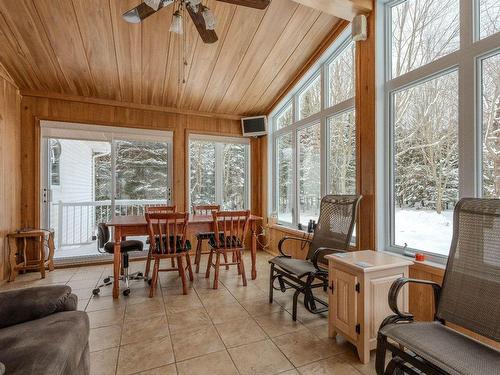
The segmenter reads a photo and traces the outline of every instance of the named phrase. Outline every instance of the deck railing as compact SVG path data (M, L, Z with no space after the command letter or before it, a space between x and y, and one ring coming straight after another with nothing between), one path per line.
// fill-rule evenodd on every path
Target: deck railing
M57 215L52 222L57 223L56 236L56 247L85 245L91 243L96 233L97 223L110 221L113 216L144 215L144 211L145 207L155 205L166 204L166 200L115 200L114 209L110 200L105 201L81 202L63 202L61 201L53 203L53 213Z

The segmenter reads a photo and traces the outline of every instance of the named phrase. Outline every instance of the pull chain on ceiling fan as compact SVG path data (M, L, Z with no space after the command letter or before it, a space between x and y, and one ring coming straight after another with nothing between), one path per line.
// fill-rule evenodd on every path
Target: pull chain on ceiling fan
M179 34L183 34L183 9L187 10L203 42L208 44L217 42L218 38L215 32L216 22L215 14L206 6L202 4L202 0L144 0L141 4L129 10L123 14L124 20L130 23L139 23L155 13L168 6L174 4L175 9L170 30L172 32ZM217 0L236 5L259 9L265 9L270 4L271 0Z
M181 36L180 43L177 43L178 53L178 84L180 86L186 82L187 53L186 40L186 35L184 32L185 11L187 11L197 30L203 42L209 44L217 42L218 38L215 29L217 21L215 16L212 11L207 6L203 5L202 0L144 0L141 4L129 10L123 14L124 20L130 23L139 23L143 21L148 17L168 6L173 4L173 9L172 18L169 31ZM269 5L271 0L218 0L220 1L236 5L259 9L264 9ZM182 90L178 90L179 95Z

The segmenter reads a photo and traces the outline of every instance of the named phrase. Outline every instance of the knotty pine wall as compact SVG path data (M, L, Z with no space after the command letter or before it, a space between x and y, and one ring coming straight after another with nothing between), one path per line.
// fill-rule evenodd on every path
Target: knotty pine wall
M21 99L16 86L0 64L0 285L8 278L8 246L6 237L7 233L12 231L19 227L21 220L21 196L20 192L21 184L21 162L20 158L21 154L20 123L20 105Z
M187 137L189 133L213 134L233 136L241 136L241 124L239 120L232 119L166 112L157 110L136 108L128 108L118 104L104 104L54 98L48 98L29 96L23 96L21 104L22 149L22 168L23 184L21 192L22 201L21 210L22 226L39 226L40 209L39 192L40 120L52 120L112 126L168 130L173 132L173 198L179 210L185 210L187 202ZM266 142L265 138L251 139L251 209L253 214L262 215L262 196L260 166L262 158L261 154L262 144Z

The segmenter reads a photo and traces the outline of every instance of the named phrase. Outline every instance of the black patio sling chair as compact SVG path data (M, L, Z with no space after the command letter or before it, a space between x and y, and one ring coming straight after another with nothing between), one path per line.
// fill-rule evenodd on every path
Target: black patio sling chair
M309 312L317 314L328 311L328 304L313 295L313 289L322 288L326 291L328 283L328 270L320 265L325 263L324 255L348 251L357 214L357 210L361 197L356 195L326 195L321 199L319 219L314 231L312 240L295 237L285 237L280 240L278 247L280 255L270 260L270 278L269 303L273 303L273 289L284 291L291 288L295 289L292 316L294 322L297 318L297 304L299 295L304 293L304 305ZM283 252L283 244L288 241L299 241L304 245L309 245L308 252L306 259L295 259ZM277 278L279 286L275 287L274 283Z
M395 314L388 317L382 322L377 338L376 368L377 374L414 374L487 375L500 374L500 351L481 343L446 326L445 323L451 323L498 342L500 341L500 199L489 199L464 198L459 201L454 210L454 226L453 237L442 287L432 281L401 278L395 281L389 290L389 306ZM397 300L399 291L406 283L418 283L433 287L436 309L434 322L415 322L411 313L398 311ZM392 353L392 358L385 369L385 358L387 350Z

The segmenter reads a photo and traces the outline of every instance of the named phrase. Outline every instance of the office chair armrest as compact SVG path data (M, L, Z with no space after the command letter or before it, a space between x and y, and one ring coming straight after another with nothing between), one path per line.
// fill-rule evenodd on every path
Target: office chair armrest
M305 238L303 238L286 236L280 240L278 244L278 248L279 252L281 255L282 256L290 258L291 256L284 253L282 247L284 242L288 240L301 241L299 242L311 244L312 240Z
M315 250L315 251L312 256L311 260L314 266L317 270L322 270L319 268L318 261L319 257L323 254L328 255L326 254L343 253L347 252L345 250L335 249L324 247L320 247Z
M407 278L399 278L394 281L390 288L388 295L388 300L389 306L394 313L400 318L404 320L413 321L413 315L408 312L401 312L397 305L397 299L400 291L402 287L408 283L412 283L419 284L428 285L432 286L434 293L434 298L436 310L438 305L441 290L441 286L433 281Z

